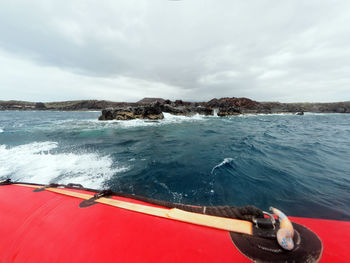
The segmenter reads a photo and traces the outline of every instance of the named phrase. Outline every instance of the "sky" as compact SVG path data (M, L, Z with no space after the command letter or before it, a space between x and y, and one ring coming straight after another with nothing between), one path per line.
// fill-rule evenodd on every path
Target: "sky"
M102 99L116 101L137 101L145 97L160 97L173 100L203 101L223 97L246 97L260 101L303 102L317 102L350 101L350 0L344 0L199 0L72 0L68 1L50 0L0 0L0 100L53 101L89 99Z

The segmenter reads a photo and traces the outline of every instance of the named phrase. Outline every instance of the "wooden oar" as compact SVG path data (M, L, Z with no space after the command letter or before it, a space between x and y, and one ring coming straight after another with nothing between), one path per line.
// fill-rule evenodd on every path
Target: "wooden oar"
M226 218L195 213L189 212L175 208L170 209L162 208L155 207L132 203L108 198L102 197L94 201L97 202L132 211L141 213L165 218L180 221L224 230L252 235L252 223L248 221ZM82 199L86 200L92 198L94 195L80 193L66 190L61 188L53 188L47 187L45 190ZM16 184L16 185L35 188L42 188L43 186L32 185L26 184Z

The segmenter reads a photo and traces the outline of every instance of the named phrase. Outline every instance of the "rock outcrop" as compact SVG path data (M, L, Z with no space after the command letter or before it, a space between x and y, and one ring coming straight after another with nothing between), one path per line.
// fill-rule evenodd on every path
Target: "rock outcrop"
M221 117L228 116L237 115L241 114L241 112L239 108L237 107L229 107L225 108L219 108L219 110L217 114L217 115Z
M226 97L224 98L216 99L216 98L211 100L206 103L206 106L214 108L221 108L238 107L244 109L256 109L260 103L253 100L246 98L238 98L234 97L230 98Z
M190 108L182 106L178 106L178 107L170 105L171 104L163 104L161 108L163 112L170 113L174 115L190 116L193 115Z
M213 99L206 103L206 106L212 108L217 108L218 110L218 116L225 116L236 115L242 113L251 113L256 112L260 105L260 103L250 99L246 98L237 98L235 97L229 98L225 98L217 99Z
M113 109L106 109L102 111L102 115L99 118L99 120L114 120L112 119L121 120L144 119L155 120L164 118L159 102L157 102L150 105L131 107L124 107Z
M201 106L193 106L191 109L192 112L196 114L208 116L210 116L214 115L214 112L212 108Z
M182 103L174 103L165 101L162 103L158 101L151 104L145 104L137 106L129 107L131 106L106 109L102 111L102 114L99 118L99 120L114 120L112 119L121 120L129 120L138 118L141 119L151 119L149 120L163 119L164 117L163 112L173 114L171 115L192 116L196 114L205 115L213 115L213 110L209 108L201 106L186 106Z

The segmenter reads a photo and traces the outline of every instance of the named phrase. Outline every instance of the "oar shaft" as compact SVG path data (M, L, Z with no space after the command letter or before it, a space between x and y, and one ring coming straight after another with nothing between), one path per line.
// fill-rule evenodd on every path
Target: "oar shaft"
M141 213L175 220L199 225L209 227L240 233L252 235L252 223L248 221L220 217L216 216L204 215L202 214L189 212L175 208L171 209L161 208L127 202L114 199L102 197L94 201L101 203L128 210ZM75 192L76 191L71 191L60 188L52 188L48 187L45 190L86 200L92 198L93 195ZM42 186L22 184L15 184L18 185L36 188L41 188Z

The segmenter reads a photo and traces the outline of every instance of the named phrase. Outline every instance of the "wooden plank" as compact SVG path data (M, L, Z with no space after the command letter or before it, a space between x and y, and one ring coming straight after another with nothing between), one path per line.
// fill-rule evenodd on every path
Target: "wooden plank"
M195 213L190 212L179 209L174 208L169 210L168 215L171 219L173 219L181 221L200 225L210 227L241 233L252 235L252 223L248 221L226 218L215 216L206 215Z
M96 200L96 202L132 211L149 215L180 221L223 230L252 235L252 223L248 221L227 218L207 215L196 213L189 212L175 208L169 209L137 204L103 197ZM51 188L49 187L44 190L56 193L74 197L86 200L92 198L93 195L75 192L61 188ZM43 186L20 184L15 184L17 185L35 188L40 188Z

